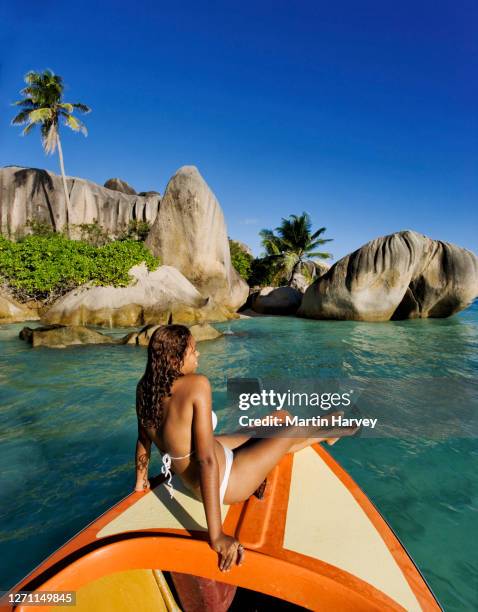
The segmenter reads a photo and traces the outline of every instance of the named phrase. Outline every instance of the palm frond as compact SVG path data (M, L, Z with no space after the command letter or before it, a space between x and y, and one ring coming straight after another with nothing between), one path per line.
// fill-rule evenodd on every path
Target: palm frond
M324 244L328 242L333 241L333 239L319 239L309 243L308 242L307 249L305 250L309 251L313 250L315 248L320 245Z
M26 99L19 100L12 103L13 106L17 106L31 109L35 107L35 105L32 99L30 98L24 98Z
M22 135L25 136L33 129L35 128L36 124L34 123L29 123L22 131Z
M333 254L326 252L311 252L306 254L308 258L312 258L329 259L333 259Z
M60 115L64 120L64 124L69 127L73 130L77 132L82 132L86 137L88 133L87 129L83 122L79 119L73 115L62 112L61 111Z
M47 127L46 125L42 126L43 144L44 151L48 154L53 154L57 147L57 136L58 134L57 129L57 125L54 123L50 123L52 124L48 126L48 130L43 129Z
M323 227L319 229L311 235L311 240L314 240L319 236L326 231L326 227Z
M69 114L73 112L73 106L71 103L63 102L61 103L60 103L57 105Z
M90 113L92 109L88 106L86 104L80 103L74 103L72 104L73 108L74 108L85 114Z
M23 88L20 92L21 95L32 98L37 95L39 89L35 86L28 86L30 87Z
M30 112L32 111L27 110L23 110L14 117L11 121L12 125L23 125L28 122L30 121Z
M280 238L275 235L273 231L266 229L264 229L259 232L261 239L262 246L265 248L267 255L279 255L282 251Z
M42 123L48 121L52 119L53 113L52 109L47 107L43 107L30 111L29 118L30 122L35 123Z
M30 85L34 85L40 82L42 74L32 70L25 75L24 79L25 83L29 84Z

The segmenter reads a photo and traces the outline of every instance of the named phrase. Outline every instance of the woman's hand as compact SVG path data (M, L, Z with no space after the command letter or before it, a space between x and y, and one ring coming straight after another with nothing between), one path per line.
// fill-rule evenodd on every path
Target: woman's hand
M237 539L222 533L210 543L211 548L219 554L219 569L226 572L229 571L234 564L242 565L244 558L244 550L242 544L241 545Z

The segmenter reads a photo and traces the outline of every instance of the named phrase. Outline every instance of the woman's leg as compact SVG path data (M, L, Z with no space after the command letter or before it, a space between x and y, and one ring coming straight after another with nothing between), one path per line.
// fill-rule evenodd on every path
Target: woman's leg
M313 438L308 438L304 440L300 440L292 445L294 446L289 449L288 453L294 453L306 447L311 445L316 442L327 442L328 445L331 446L337 442L341 438L337 437L324 437L319 439Z
M223 434L214 436L216 440L218 440L230 449L234 449L244 444L249 441L253 437L250 435L238 433L234 433L232 434Z
M250 427L244 427L238 432L227 434L216 435L215 438L221 441L226 446L231 449L234 449L248 442L253 439L257 439L254 435L256 428ZM285 410L280 411L274 410L263 416L274 416L280 422L284 421L286 415L291 415ZM252 433L247 433L249 429Z
M247 428L245 428L245 433L240 432L229 434L222 434L214 437L231 449L236 449L240 446L255 442L258 438L256 436L247 433ZM326 442L330 445L332 445L339 440L341 436L337 437L332 437L328 434L324 432L323 437L319 438L314 436L305 438L305 437L300 438L287 452L293 453L314 443L315 442ZM281 412L274 411L269 414L276 416L275 417L280 421L284 422L286 414L291 414L284 410ZM351 428L341 428L340 432L345 431ZM337 412L336 414L343 414L343 412Z
M297 451L318 442L337 440L338 438L325 437L323 433L321 436L305 437L276 437L255 439L252 444L246 444L236 449L234 453L234 459L223 503L230 504L246 500L255 492L270 472L280 461L285 454ZM357 427L348 427L341 430L341 436L353 435L356 431ZM296 427L291 427L289 431L296 430L296 434L301 432L304 428Z
M307 442L311 444L323 438L307 438L276 437L258 439L252 444L242 446L235 450L230 476L223 503L229 504L246 500L254 493L269 473L290 450L295 444Z

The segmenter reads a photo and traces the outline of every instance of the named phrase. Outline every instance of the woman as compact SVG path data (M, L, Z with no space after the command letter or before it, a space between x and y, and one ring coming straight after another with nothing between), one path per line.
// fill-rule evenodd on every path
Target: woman
M219 569L227 572L235 564L241 565L244 559L244 551L239 541L222 532L221 503L230 504L245 500L257 490L268 474L286 453L296 451L315 442L324 440L324 435L310 438L284 437L257 439L245 444L252 437L245 434L213 436L213 430L217 422L216 414L212 411L211 386L206 376L196 373L199 355L194 338L187 327L180 325L160 326L153 334L149 343L146 370L137 387L136 405L138 420L138 438L136 448L136 490L149 489L148 468L152 441L163 455L163 472L169 474L169 466L204 504L209 536L209 546L219 554ZM327 439L331 444L336 439Z

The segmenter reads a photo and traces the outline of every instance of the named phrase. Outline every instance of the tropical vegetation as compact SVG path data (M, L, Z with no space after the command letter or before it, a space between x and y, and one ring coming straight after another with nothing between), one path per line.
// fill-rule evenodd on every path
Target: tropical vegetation
M11 241L0 235L0 282L22 302L32 299L50 302L80 285L87 283L105 286L127 286L131 280L127 272L131 267L144 261L150 271L156 269L160 262L158 258L154 257L141 241L134 240L112 241L98 247L83 240L71 240L60 233L39 232L40 235L30 235L16 242Z
M236 241L229 238L229 244L231 260L232 265L244 280L248 281L251 273L251 266L254 258L251 254L247 252L241 244Z
M275 230L263 229L260 233L265 254L252 265L251 280L260 281L256 284L263 284L265 280L272 284L291 284L296 272L302 272L306 270L304 263L316 259L331 259L333 254L318 249L324 244L334 239L322 237L327 228L322 227L313 232L311 218L305 211L300 216L293 214L286 218L282 218L281 223Z

